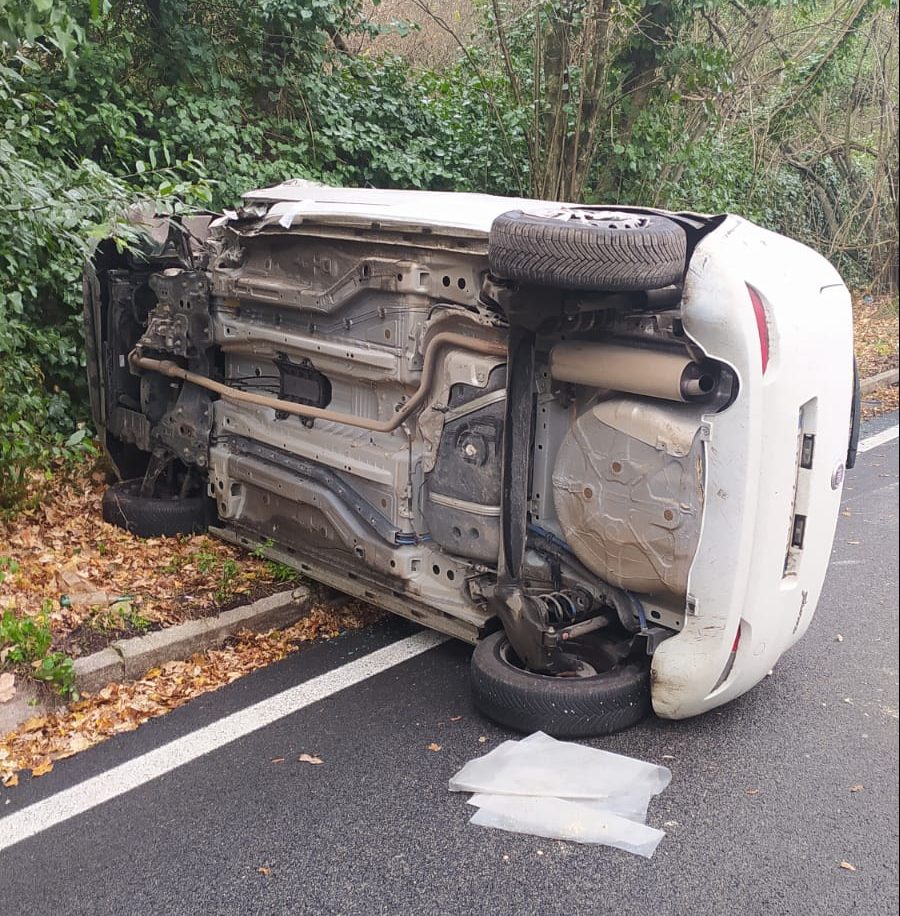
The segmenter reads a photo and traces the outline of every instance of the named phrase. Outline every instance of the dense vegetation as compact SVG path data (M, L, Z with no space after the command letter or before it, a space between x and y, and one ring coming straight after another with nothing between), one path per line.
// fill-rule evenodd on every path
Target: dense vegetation
M851 283L875 289L897 288L897 8L879 0L674 0L562 0L477 0L476 28L460 33L436 1L408 0L418 22L375 26L363 0L0 0L0 503L13 498L27 469L87 447L80 334L80 265L92 239L116 231L127 205L143 197L162 209L232 205L243 190L297 176L342 184L472 190L736 211L811 243L833 259ZM412 27L451 36L454 52L427 66L413 65L396 39L387 54L377 32L386 28L401 36Z

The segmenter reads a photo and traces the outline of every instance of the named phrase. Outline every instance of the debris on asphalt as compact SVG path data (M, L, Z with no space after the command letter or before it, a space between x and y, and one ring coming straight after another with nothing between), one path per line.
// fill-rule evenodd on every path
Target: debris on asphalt
M325 762L319 757L305 753L301 753L298 758L298 762L314 765L320 765Z
M650 858L664 835L664 831L649 827L639 822L600 808L582 799L573 801L557 797L483 795L475 794L468 803L479 808L470 820L472 824L542 837L586 844L605 845Z
M842 861L840 864L840 868L852 872L858 871L856 867L850 863L846 861Z
M435 742L432 742L426 746L426 749L433 752L438 752L442 750L442 745Z
M574 842L612 846L650 858L665 832L646 826L647 809L651 798L664 790L672 778L668 768L610 752L552 738L539 732L519 741L507 740L484 756L469 761L449 782L450 791L474 793L468 802L479 809L470 820L472 824Z
M856 793L864 790L864 786L861 784L855 784L849 788L851 793Z

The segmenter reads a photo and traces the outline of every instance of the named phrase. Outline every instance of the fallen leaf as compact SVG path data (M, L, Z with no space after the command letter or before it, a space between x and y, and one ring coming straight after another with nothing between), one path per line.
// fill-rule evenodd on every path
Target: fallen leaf
M98 692L57 712L31 719L14 731L0 737L0 779L4 780L12 773L37 767L45 758L60 759L103 741L116 734L133 730L146 721L165 714L199 696L209 692L300 650L308 643L367 626L384 617L384 612L358 602L351 602L337 609L320 606L313 607L307 615L288 628L262 633L246 631L235 635L227 645L196 654L191 660L169 662L147 672L141 680L108 685ZM322 763L320 758L301 762Z
M846 861L842 861L840 864L840 868L849 871L853 872L857 871L856 867L850 863Z
M836 638L835 636L835 641L837 642L841 642L845 639L844 638L841 634L837 634Z
M661 759L666 760L672 760L676 759L674 755L668 754L663 754L662 756L661 754Z
M452 722L456 722L461 720L463 716L452 716L454 717L450 717L450 721Z
M257 872L267 877L271 875L273 869L263 866L257 868Z
M426 749L433 752L437 752L442 750L442 745L435 742L433 742L427 745Z
M13 774L6 776L3 780L3 786L9 788L13 787L18 785L19 779L17 774Z
M307 764L318 765L323 764L323 760L317 756L310 755L306 753L304 753L298 756L298 762L309 763Z
M479 736L478 741L483 744L488 740L485 736Z
M15 679L13 673L5 672L0 675L0 703L5 703L12 699L16 692Z
M753 787L755 788L747 788L745 791L745 795L750 796L754 796L760 794L761 789Z
M280 764L284 762L286 758L282 757L276 757L271 760L271 763L276 764Z
M54 765L50 758L44 758L42 761L32 768L31 773L32 777L40 777L52 771Z
M855 784L850 787L850 792L855 793L859 792L864 790L864 786L860 784Z

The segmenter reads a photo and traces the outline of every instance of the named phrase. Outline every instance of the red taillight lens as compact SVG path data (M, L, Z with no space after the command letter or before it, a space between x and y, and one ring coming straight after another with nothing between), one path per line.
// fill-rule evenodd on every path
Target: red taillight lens
M753 307L755 316L760 345L762 372L766 372L769 359L769 335L765 307L759 293L753 286L746 284Z

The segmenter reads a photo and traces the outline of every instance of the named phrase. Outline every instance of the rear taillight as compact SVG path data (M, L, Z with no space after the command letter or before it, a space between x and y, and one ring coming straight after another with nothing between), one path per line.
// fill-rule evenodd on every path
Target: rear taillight
M759 293L752 285L746 283L754 311L760 344L761 362L763 375L766 371L769 359L769 336L765 306Z

